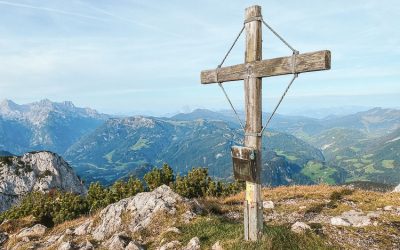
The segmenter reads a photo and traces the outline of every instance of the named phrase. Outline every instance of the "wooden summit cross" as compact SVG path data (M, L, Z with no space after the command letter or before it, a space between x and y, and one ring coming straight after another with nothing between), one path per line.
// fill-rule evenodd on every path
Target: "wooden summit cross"
M244 80L245 102L245 111L246 117L245 130L244 149L251 149L253 153L249 156L247 160L252 159L253 163L249 164L250 172L254 174L254 178L250 180L246 178L246 192L244 206L244 230L245 240L258 240L262 234L263 222L263 210L260 176L262 160L261 162L262 124L262 78L266 77L291 74L296 74L313 71L328 70L330 69L331 60L330 51L326 50L322 51L300 54L294 53L293 56L262 60L262 22L272 30L262 19L260 6L252 6L245 9L245 26L246 40L245 63L237 65L202 71L201 74L201 84L220 83L230 81ZM242 151L236 152L233 148L232 156L237 153L241 155ZM295 52L290 46L286 43L291 49Z

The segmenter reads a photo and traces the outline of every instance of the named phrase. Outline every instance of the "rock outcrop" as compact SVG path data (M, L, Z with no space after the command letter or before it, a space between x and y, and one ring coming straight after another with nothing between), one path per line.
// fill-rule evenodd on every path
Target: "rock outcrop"
M331 224L335 226L346 226L359 227L363 227L371 225L373 219L379 217L380 213L376 212L371 212L366 214L362 212L351 210L350 211L344 212L340 216L332 217L331 220Z
M311 227L305 223L303 222L298 222L294 223L291 227L291 231L295 232L296 233L303 233L307 231L307 230L311 230Z
M82 220L77 224L66 227L61 231L56 232L43 236L46 229L43 225L36 225L30 228L24 228L15 234L9 237L13 239L21 239L22 236L28 236L27 241L20 240L18 247L23 247L29 244L34 244L38 248L49 249L111 249L115 250L124 249L144 249L144 245L148 239L143 239L139 237L132 237L137 233L139 234L153 226L156 220L156 234L158 235L164 232L169 232L180 233L178 229L168 225L162 226L157 216L161 214L161 218L172 218L174 221L182 216L183 210L178 215L179 206L184 206L189 210L193 208L193 203L189 200L184 198L172 191L170 187L164 185L159 187L151 192L143 192L131 197L121 200L106 207L94 216ZM190 250L200 249L200 243L198 238L194 238L185 246L181 247ZM159 248L164 249L176 249L176 245L172 244ZM42 237L30 237L35 235L34 234ZM91 242L86 241L91 238Z
M167 186L163 185L151 192L146 192L140 193L133 197L125 199L110 205L105 208L100 212L98 225L92 231L93 238L97 240L103 240L107 237L109 237L115 232L121 231L124 227L128 226L128 231L135 232L144 228L149 224L157 212L164 211L170 214L175 214L177 203L181 201L182 197L175 193Z
M40 224L37 224L32 227L28 228L26 228L22 229L16 236L17 238L21 238L28 237L28 238L33 237L38 237L44 235L44 234L46 230L48 228Z
M76 193L83 194L87 191L81 180L77 177L73 170L66 161L65 161L59 156L57 154L45 151L28 153L27 153L22 156L10 156L0 157L0 212L6 210L19 201L22 196L33 191L40 191L45 192L54 189Z
M183 250L211 249L216 250L242 248L246 245L238 235L229 231L234 227L242 227L242 194L224 198L187 199L180 196L164 185L150 192L144 192L114 203L102 209L72 220L47 228L37 223L33 217L14 220L7 220L0 224L0 249L75 249L83 250L96 249L129 250L152 249L166 250L170 249ZM320 186L297 186L266 189L269 197L273 197L275 205L273 209L264 207L265 222L282 230L282 235L288 235L287 241L274 241L278 249L291 249L297 246L309 249L331 248L346 249L350 246L356 249L400 249L400 237L397 233L400 213L400 196L396 193L383 193L355 190L350 194L346 188L334 186L318 185ZM268 246L272 243L268 237L262 237L260 245L255 245L254 249L265 249L257 246ZM348 192L349 193L333 201L332 197ZM312 245L302 245L308 241Z
M400 192L400 184L394 188L393 192Z

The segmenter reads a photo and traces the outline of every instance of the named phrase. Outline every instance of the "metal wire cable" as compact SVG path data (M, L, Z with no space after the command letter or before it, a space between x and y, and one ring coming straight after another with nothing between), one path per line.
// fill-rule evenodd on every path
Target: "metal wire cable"
M268 126L287 93L295 80L298 76L298 74L295 70L296 62L296 56L300 53L296 50L285 40L269 25L265 21L261 16L258 20L262 21L263 24L279 39L293 52L292 59L292 69L293 77L289 83L287 87L281 97L267 121L265 125L262 129L260 133L255 133L254 136L258 136L262 137L265 130ZM233 111L240 125L245 133L245 129L243 123L239 115L233 105L230 99L221 82L218 81L218 74L220 69L230 53L241 35L244 32L246 21L239 33L236 37L233 43L225 55L221 63L217 66L216 73L216 79L219 86L223 92Z
M236 37L233 43L226 54L221 62L217 67L216 72L216 76L219 87L220 87L224 94L231 107L234 112L237 119L244 132L245 130L244 125L232 103L227 93L222 85L222 83L218 81L218 74L219 70L222 66L228 56L232 50L239 38L243 32L245 28L245 25L243 25L239 33Z
M221 62L218 66L219 69L223 64L233 48L241 35L243 32L245 28L245 25L243 25L242 28L237 36L234 41L227 53L225 55L222 61Z
M293 53L297 53L297 50L296 50L285 40L269 25L265 22L265 21L261 16L261 20L264 25L279 39L290 49L291 49Z
M298 76L298 74L295 69L296 65L296 56L300 53L295 49L281 36L269 25L265 22L265 21L261 16L261 20L264 25L279 39L293 52L292 57L292 71L293 77L289 83L287 87L281 97L267 121L265 125L262 129L258 136L263 136L263 133L268 126L280 105L287 93L293 83Z
M260 133L259 132L259 136L262 136L263 134L263 133L268 126L271 120L275 114L280 105L287 93L293 83L298 76L299 75L295 73L293 76L293 77L287 87L273 111L267 121L265 125L262 129Z
M239 122L240 125L244 132L245 130L245 129L242 121L239 116L230 99L221 83L218 83L219 86L222 90L231 107L234 112L236 117Z

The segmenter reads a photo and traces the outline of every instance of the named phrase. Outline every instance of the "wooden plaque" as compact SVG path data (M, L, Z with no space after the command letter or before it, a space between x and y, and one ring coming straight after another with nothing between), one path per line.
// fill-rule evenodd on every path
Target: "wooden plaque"
M256 151L252 148L248 147L234 146L231 149L232 160L233 164L233 170L235 179L240 180L252 182L256 182Z

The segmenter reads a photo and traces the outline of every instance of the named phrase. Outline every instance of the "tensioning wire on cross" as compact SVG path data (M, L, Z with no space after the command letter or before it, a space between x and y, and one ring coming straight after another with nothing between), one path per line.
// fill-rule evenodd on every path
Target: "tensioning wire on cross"
M216 69L207 70L203 70L200 76L202 84L218 83L225 95L241 126L245 133L244 142L244 146L233 146L231 149L233 172L235 179L246 181L246 187L243 218L244 220L244 239L255 241L261 237L263 230L263 212L261 183L262 161L262 136L288 91L297 77L299 73L324 70L330 69L330 51L326 50L300 54L262 19L260 6L255 5L246 8L244 25L231 46ZM275 107L271 115L267 120L266 125L262 128L262 78L290 74L294 75L281 97L278 103ZM292 56L262 60L262 28L263 24L277 36L292 52ZM246 123L245 127L223 86L222 82L244 80L245 107ZM222 66L240 37L244 30L246 30L246 37L245 42L246 46L244 63L230 66Z
M300 53L295 49L266 22L261 15L257 17L253 17L247 20L245 20L243 25L240 31L219 65L217 66L216 71L216 81L223 92L235 115L240 125L246 136L257 136L262 137L265 130L269 124L286 95L296 78L298 77L299 73L295 71L296 65L296 56ZM245 28L245 24L252 21L261 21L274 35L292 51L292 71L293 77L289 83L287 87L283 93L273 111L267 120L266 124L262 128L262 130L258 133L246 133L243 123L240 117L228 95L225 89L222 84L222 82L218 81L218 77L219 71L222 66L234 47L243 32ZM251 77L249 73L247 77Z

